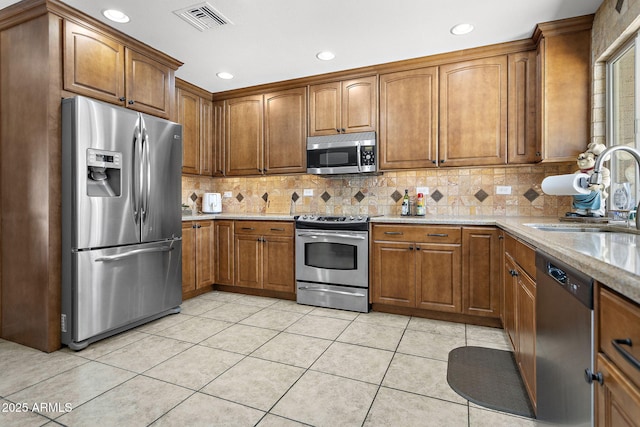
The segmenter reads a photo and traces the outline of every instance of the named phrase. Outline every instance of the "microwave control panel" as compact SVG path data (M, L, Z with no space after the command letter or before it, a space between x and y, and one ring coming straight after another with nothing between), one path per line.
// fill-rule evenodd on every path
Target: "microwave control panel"
M371 166L375 165L376 160L375 157L375 153L374 146L364 146L362 147L361 148L361 154L360 152L361 160L361 165L364 166Z

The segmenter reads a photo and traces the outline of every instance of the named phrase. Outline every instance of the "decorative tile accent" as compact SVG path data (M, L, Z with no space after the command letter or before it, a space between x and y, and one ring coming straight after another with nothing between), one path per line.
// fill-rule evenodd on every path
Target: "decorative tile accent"
M294 203L299 199L299 194L298 196L297 192L293 192L291 198L292 199Z
M397 203L403 196L400 192L396 190L391 194L391 198Z
M365 197L365 195L360 191L358 191L354 196L355 199L360 203Z
M194 202L196 201L198 197L196 193L195 192L190 195L190 199Z
M479 191L474 194L475 197L481 202L482 202L489 196L484 190L480 189Z
M262 197L262 198L266 203L268 199L268 194L269 193L265 192Z
M331 199L331 195L325 191L321 196L322 200L326 203L327 202Z
M538 198L539 196L538 192L536 191L532 188L531 187L528 191L523 194L525 198L531 202L532 202Z
M436 203L440 201L444 196L443 195L439 190L435 190L431 195L431 197Z
M239 201L237 202L241 202L244 198L244 197L240 192L236 197L236 199Z

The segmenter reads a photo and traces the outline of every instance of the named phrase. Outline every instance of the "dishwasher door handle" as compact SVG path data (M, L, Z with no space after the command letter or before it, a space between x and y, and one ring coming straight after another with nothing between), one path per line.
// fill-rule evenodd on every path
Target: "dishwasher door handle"
M619 352L622 357L637 369L640 370L640 361L636 358L624 348L621 346L624 345L632 347L632 340L628 338L625 339L613 339L612 342L613 347Z

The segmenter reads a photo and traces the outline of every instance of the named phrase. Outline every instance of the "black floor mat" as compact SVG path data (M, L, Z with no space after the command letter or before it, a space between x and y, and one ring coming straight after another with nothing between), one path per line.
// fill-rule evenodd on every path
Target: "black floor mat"
M481 406L530 418L535 418L533 410L519 372L512 352L481 347L467 346L457 348L449 352L448 361L447 380L452 389L468 400Z

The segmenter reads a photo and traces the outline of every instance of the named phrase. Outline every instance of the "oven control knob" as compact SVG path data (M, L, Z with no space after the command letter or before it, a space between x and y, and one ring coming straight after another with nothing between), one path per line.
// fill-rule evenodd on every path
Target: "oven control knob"
M353 215L352 217L351 215L349 218L350 221L353 221L354 219Z
M361 217L360 215L356 218L361 221L363 219L362 216Z
M307 218L307 215L303 215L302 218L304 220L308 219Z

